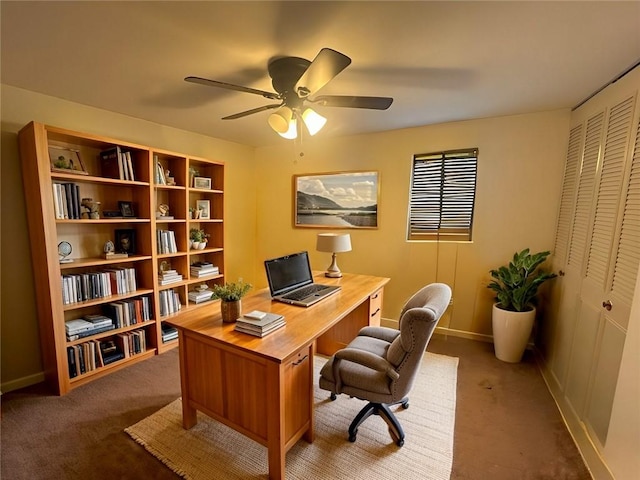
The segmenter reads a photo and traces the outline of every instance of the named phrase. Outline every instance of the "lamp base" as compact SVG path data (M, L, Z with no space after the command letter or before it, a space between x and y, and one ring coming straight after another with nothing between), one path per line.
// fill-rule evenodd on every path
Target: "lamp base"
M334 272L330 271L326 271L325 274L326 277L333 278L338 278L342 277L342 273L340 271Z

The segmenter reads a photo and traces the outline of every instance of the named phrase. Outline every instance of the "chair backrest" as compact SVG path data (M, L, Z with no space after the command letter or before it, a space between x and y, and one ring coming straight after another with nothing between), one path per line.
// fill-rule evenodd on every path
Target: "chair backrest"
M387 352L387 359L394 367L401 377L393 384L394 396L402 397L408 394L412 387L428 343L434 331L438 321L448 306L451 298L451 290L448 285L440 283L434 283L424 287L414 294L406 303L401 312L399 323L400 335L392 342Z

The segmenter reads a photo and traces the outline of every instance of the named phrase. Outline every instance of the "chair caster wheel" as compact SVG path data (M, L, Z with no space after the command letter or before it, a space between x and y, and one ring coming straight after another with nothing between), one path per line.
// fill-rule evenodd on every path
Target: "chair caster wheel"
M338 396L334 393L331 393L330 395L330 399L331 401L335 401L337 397Z
M402 403L402 408L404 409L408 409L409 407L409 402L407 401Z
M353 443L354 442L356 441L356 436L354 433L353 435L349 435L348 440L349 438L349 441Z
M401 439L397 441L396 444L398 447L402 447L404 445L404 441L405 440Z

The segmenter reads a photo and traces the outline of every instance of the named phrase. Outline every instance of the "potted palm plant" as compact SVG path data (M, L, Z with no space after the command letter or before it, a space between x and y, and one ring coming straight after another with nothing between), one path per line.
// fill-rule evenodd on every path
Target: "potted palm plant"
M496 301L493 306L492 319L494 346L496 357L503 361L515 363L520 361L530 337L536 314L537 295L539 287L546 281L556 277L555 274L539 268L549 255L549 250L532 254L528 248L514 254L513 258L508 265L490 271L493 281L487 286L496 292Z
M249 291L253 285L243 282L241 278L238 282L220 284L215 284L210 288L213 292L212 299L221 299L221 311L223 322L228 323L234 322L241 316L241 300Z

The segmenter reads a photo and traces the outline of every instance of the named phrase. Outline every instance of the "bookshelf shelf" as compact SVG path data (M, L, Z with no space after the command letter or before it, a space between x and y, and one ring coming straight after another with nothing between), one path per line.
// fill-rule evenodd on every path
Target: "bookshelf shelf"
M175 347L177 340L162 343L162 322L188 309L188 288L193 283L224 283L223 189L224 185L224 163L163 150L97 135L31 122L19 132L19 141L25 194L32 208L28 217L43 365L45 379L53 391L62 395L81 385ZM123 307L132 324L67 342L66 329L71 321L82 319L121 324ZM135 354L101 367L92 352L124 336L134 340ZM214 262L221 274L203 279L189 279L190 263L203 261ZM189 252L189 227L199 225L209 236L210 248ZM213 220L188 220L190 207L195 207L198 200L208 200ZM190 189L192 170L211 179L212 190ZM167 285L159 285L159 278L165 268L175 269L183 275L183 280ZM58 246L62 241L72 244L71 263L59 262ZM113 242L116 250L130 253L127 258L105 258L104 249L108 241ZM74 353L77 359L89 354L89 366L81 372L72 361ZM167 219L157 216L159 212L174 218ZM121 275L129 275L124 284ZM134 216L120 216L121 212ZM69 152L66 158L60 152Z

